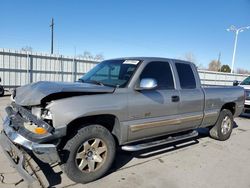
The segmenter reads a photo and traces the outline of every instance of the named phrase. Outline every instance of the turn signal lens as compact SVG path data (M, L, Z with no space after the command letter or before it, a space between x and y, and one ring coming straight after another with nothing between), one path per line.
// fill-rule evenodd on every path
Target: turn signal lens
M47 130L45 128L41 127L36 127L34 131L36 134L46 134L47 132Z

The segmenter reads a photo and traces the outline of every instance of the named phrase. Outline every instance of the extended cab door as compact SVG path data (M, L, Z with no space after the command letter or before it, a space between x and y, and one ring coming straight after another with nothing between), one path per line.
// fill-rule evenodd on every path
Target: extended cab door
M189 129L196 128L201 125L202 119L203 119L204 103L204 95L200 82L197 69L196 69L195 65L187 62L179 61L175 61L175 68L178 76L175 78L179 81L177 81L177 86L179 90L180 96L179 110L181 124L180 128L184 130L185 129Z
M127 122L128 126L128 141L132 141L166 134L178 128L179 122L178 118L179 100L179 91L175 87L175 83L173 74L172 63L165 61L156 61L152 62L144 63L140 66L144 66L137 76L137 80L136 84L139 84L142 79L148 78L152 78L156 80L158 85L155 89L149 90L142 90L138 91L131 87L131 92L129 92L128 101L128 108L129 122Z

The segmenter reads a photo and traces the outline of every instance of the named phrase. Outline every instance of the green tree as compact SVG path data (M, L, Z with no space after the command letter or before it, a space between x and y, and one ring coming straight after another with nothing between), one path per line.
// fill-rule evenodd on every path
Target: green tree
M221 70L220 68L221 72L231 72L231 67L230 69L229 65L222 65Z

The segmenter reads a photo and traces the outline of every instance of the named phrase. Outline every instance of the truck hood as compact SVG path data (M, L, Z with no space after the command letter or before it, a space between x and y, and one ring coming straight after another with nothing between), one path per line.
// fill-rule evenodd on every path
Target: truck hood
M247 90L250 90L250 85L238 85L240 86Z
M35 83L29 84L18 88L14 91L13 96L14 99L16 104L23 106L33 106L48 102L53 100L70 97L82 95L100 94L105 93L110 93L114 92L115 88L104 86L86 83L81 83L77 82L73 83L59 82L55 82L41 81Z

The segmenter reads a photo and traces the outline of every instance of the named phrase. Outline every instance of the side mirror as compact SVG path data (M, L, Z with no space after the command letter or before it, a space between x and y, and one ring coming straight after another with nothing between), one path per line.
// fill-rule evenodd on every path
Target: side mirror
M155 89L158 85L157 86L157 81L155 79L151 78L143 78L140 82L140 83L139 87L134 88L137 90L148 90Z
M1 83L1 79L0 77L0 81Z
M233 80L233 86L238 86L239 85L239 81L235 80L234 82Z

